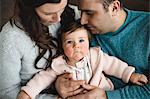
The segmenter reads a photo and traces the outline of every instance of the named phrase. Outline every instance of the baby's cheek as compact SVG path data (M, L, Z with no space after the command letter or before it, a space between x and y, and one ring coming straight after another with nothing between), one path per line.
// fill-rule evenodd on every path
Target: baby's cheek
M83 46L82 51L85 55L89 52L89 47L85 46Z
M64 51L66 56L71 56L72 54L72 50L68 49Z

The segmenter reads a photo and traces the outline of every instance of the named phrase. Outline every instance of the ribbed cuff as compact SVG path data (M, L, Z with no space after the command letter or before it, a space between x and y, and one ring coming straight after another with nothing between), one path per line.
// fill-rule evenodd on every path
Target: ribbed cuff
M135 71L135 68L130 66L128 66L124 72L122 78L122 80L126 83L128 83L132 73Z
M30 89L30 87L26 86L24 86L20 89L26 92L31 98L31 99L35 99L36 95L37 95L35 91Z

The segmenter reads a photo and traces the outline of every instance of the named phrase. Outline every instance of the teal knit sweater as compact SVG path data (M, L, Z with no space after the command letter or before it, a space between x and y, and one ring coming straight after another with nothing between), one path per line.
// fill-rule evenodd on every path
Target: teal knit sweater
M99 34L93 35L93 38L91 42L91 46L101 46L102 50L110 55L115 56L122 60L126 62L130 65L135 66L136 70L136 72L144 74L148 77L149 73L150 63L150 12L145 12L133 11L125 9L125 10L127 13L127 17L125 22L117 31L113 32L106 33L101 35ZM145 86L140 86L128 84L127 86L122 82L116 78L110 77L114 84L117 89L113 91L105 92L107 93L108 99L150 99L150 84L144 85ZM124 87L122 88L119 87Z

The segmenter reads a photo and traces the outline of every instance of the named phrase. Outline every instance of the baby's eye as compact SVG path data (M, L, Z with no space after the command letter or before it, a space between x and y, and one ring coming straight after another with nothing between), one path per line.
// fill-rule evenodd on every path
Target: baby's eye
M84 39L80 39L79 42L84 42L85 40Z
M74 43L72 42L74 41L68 41L65 43L70 44Z

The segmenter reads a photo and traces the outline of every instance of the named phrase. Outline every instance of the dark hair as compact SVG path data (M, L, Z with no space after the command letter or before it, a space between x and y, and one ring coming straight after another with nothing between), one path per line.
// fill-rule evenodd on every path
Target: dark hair
M87 30L87 32L89 40L90 42L91 38L91 35L88 29L86 29L86 26L85 28L84 25L81 25L80 20L79 18L78 20L76 20L73 22L68 23L61 25L63 26L59 29L58 34L58 43L59 41L58 45L60 54L64 55L64 51L62 45L64 38L64 36L66 33L69 34L75 31L80 28L84 28L85 29Z
M48 33L48 27L47 27L40 23L40 21L39 17L35 11L35 8L40 6L46 3L59 3L62 1L60 0L16 0L16 3L14 15L10 21L12 25L13 22L17 27L18 27L26 32L26 34L30 36L30 38L34 41L41 51L39 52L39 56L36 58L34 66L38 69L37 65L38 61L42 58L47 51L49 51L49 56L47 60L46 68L50 66L52 59L58 54L53 55L52 53L52 49L58 49L57 43L57 39L52 36L51 33ZM71 21L74 20L74 13L73 9L72 9L67 5L65 8L65 9L61 16L61 24L67 20L67 21ZM19 20L19 24L20 22L22 26L21 26L17 24L18 18Z
M108 9L109 5L115 1L117 0L101 0L99 1L102 3L105 10L108 11ZM121 9L123 7L122 0L118 0L120 2L121 6Z

